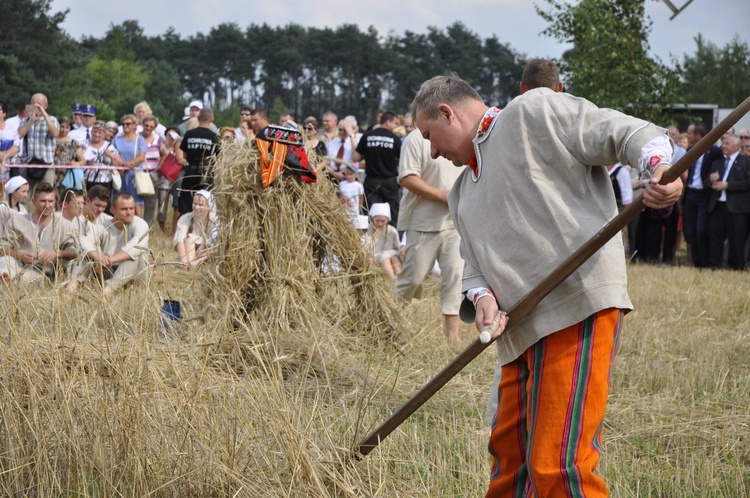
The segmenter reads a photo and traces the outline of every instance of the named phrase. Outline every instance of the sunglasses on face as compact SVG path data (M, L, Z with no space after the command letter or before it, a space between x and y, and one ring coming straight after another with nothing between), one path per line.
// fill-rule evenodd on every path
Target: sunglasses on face
M130 122L122 122L121 124L123 127L130 126L134 123Z
M314 127L310 126L306 126L303 128L307 131L314 131L315 129Z
M740 138L744 140L749 139L750 139L750 136L740 135Z
M248 112L241 112L241 114L240 112L241 116L250 116L250 113Z

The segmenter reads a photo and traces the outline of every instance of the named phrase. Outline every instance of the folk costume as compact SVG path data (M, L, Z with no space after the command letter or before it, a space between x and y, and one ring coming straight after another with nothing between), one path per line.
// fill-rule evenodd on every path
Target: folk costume
M490 107L481 122L473 143L475 156L455 184L449 198L450 212L461 238L461 253L465 262L462 291L468 294L461 307L461 319L472 322L476 313L471 299L493 292L501 309L509 309L618 213L606 165L616 162L652 168L669 161L673 152L665 130L610 109L600 109L584 99L538 87L514 99L504 111ZM498 390L500 402L493 422L490 449L494 462L487 496L526 496L531 489L537 497L558 495L566 490L570 496L600 497L608 495L603 479L594 473L599 457L601 430L609 385L609 368L617 350L622 315L633 308L628 296L624 250L621 238L616 236L544 299L531 313L495 341L503 377Z
M4 232L0 236L0 249L13 249L19 252L32 253L36 256L48 251L61 251L75 248L75 242L72 236L74 229L72 224L59 213L54 213L48 225L40 229L35 222L32 213L12 215L7 219ZM17 279L22 284L41 283L44 276L51 280L58 276L62 276L71 261L58 258L55 262L48 264L42 264L36 261L27 265L8 254L0 256L0 274L7 274L10 279Z
M100 224L89 229L87 237L81 238L83 256L95 250L111 257L121 251L127 252L131 259L118 263L105 270L103 277L105 286L110 288L114 291L132 281L148 281L151 273L150 269L148 245L149 239L149 228L147 222L138 216L134 216L130 224L125 226L120 230L114 221L104 221ZM85 265L77 266L72 277L83 283L93 275L91 271L93 264L87 263Z

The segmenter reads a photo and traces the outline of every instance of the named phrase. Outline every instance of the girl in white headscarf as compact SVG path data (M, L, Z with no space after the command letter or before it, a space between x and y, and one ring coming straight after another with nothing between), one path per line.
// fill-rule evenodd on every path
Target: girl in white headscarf
M178 253L181 268L185 270L195 270L199 265L207 260L215 250L218 242L218 229L216 219L216 212L212 194L206 190L199 190L193 196L193 211L179 217L173 241L175 249Z
M27 180L21 176L15 176L8 180L5 185L5 191L7 194L7 204L10 209L20 214L26 214L27 210L24 204L29 194L29 186Z
M366 238L366 247L371 256L372 260L380 266L383 271L391 280L395 281L402 268L402 262L399 253L399 247L400 243L398 233L395 227L389 224L391 217L390 205L386 203L375 203L370 208L369 212L371 223L370 229Z

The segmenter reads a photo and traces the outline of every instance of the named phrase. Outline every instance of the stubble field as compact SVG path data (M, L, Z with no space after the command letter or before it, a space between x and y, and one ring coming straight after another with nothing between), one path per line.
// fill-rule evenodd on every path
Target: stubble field
M106 497L127 496L231 496L266 497L350 496L419 497L483 496L490 464L486 446L489 430L482 418L494 367L492 348L488 349L360 463L347 459L348 451L460 352L443 341L435 278L427 282L425 298L406 307L399 318L400 334L395 341L360 334L344 335L339 328L307 330L294 337L237 319L234 301L206 291L214 282L205 275L188 275L162 263L148 286L127 287L108 302L87 289L72 297L52 288L21 290L6 285L0 319L0 494L5 496ZM629 287L636 310L626 317L623 341L615 366L604 435L605 453L600 468L614 497L737 497L750 495L750 279L746 273L630 265ZM175 328L165 331L160 306L165 297L182 302L182 318ZM152 234L152 252L159 262L174 261L168 238L160 233ZM471 327L463 326L464 347L477 337ZM342 296L340 306L358 306Z

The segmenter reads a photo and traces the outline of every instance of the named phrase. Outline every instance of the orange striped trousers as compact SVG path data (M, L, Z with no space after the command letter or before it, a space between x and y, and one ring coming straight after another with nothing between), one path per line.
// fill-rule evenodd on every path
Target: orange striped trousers
M583 321L547 336L531 347L512 363L503 366L499 394L499 404L493 423L489 446L493 464L487 498L543 498L553 497L576 498L596 498L609 496L603 478L595 473L601 450L601 433L610 382L610 368L618 349L623 313L620 309L608 309L596 313Z

